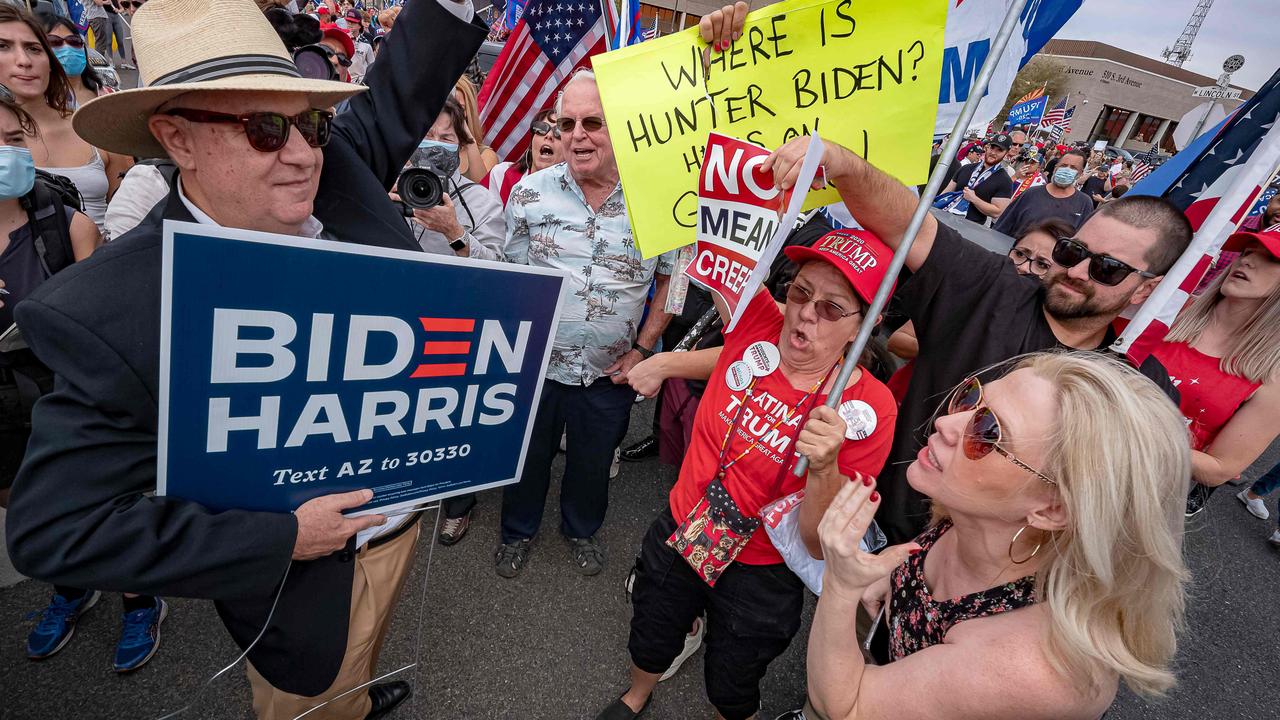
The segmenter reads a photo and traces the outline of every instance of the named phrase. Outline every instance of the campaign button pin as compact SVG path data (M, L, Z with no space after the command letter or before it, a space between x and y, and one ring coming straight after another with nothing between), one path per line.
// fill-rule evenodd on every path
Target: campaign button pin
M729 366L726 372L726 384L733 391L740 391L746 388L750 383L753 377L751 367L745 362L740 360L733 363Z
M846 423L845 435L848 440L862 440L871 435L877 427L878 419L874 409L864 401L854 399L841 404L838 410L838 414Z
M746 362L753 374L757 377L763 377L777 369L780 363L780 352L775 344L765 341L759 341L750 345L744 353L742 361Z

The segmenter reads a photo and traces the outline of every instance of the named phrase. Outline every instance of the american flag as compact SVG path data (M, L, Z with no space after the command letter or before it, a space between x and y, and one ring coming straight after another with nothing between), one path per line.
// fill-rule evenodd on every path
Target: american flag
M529 126L536 112L552 105L565 81L579 68L588 67L590 56L607 51L610 34L607 24L616 18L607 18L599 0L530 0L519 23L509 37L479 93L480 117L486 143L504 160L516 159L529 145Z
M1074 114L1075 107L1074 106L1066 111L1061 121L1050 128L1049 134L1051 139L1054 144L1060 143L1065 134L1070 131L1071 122Z
M1139 159L1135 161L1131 175L1131 180L1134 184L1149 174L1155 169L1152 166Z
M1040 125L1041 128L1049 128L1062 122L1066 113L1066 109L1065 104L1068 98L1064 97L1060 102L1047 112L1042 119Z
M1162 195L1183 211L1197 232L1190 246L1135 315L1113 347L1140 364L1161 340L1220 250L1223 243L1252 207L1280 159L1280 81L1280 70L1249 100L1240 107L1181 173L1156 186L1149 181L1129 194ZM1230 198L1229 212L1210 214L1237 181L1244 182L1248 192Z
M643 40L650 40L659 37L658 18L655 16L651 27L643 32Z

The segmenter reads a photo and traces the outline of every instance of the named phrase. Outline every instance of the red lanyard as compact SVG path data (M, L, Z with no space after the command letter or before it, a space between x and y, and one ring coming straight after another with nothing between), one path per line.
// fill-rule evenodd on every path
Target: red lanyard
M729 427L722 442L718 462L717 479L723 481L728 469L748 454L759 443L759 437L753 438L745 449L729 462L725 464L725 459L730 439L740 422L747 405L751 398L755 383L758 378L754 377L747 388L733 422ZM826 383L835 367L840 366L838 361L819 382L809 389L796 405L797 412L812 396L816 400L815 392ZM779 413L779 417L763 436L774 430L787 418L788 413Z

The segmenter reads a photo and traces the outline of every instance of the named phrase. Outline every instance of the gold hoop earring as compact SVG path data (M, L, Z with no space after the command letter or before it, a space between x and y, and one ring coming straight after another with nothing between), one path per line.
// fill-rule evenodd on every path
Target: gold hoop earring
M1011 540L1009 547L1009 558L1013 564L1018 565L1024 564L1037 555L1043 544L1043 540L1036 545L1031 554L1022 560L1018 560L1013 557L1014 547L1021 534L1030 526L1025 524L1017 531Z

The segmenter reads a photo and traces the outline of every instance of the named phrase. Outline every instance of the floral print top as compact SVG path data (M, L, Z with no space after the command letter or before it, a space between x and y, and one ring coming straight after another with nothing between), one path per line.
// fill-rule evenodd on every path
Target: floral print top
M675 250L645 261L634 241L620 183L597 210L592 210L564 162L526 176L513 187L506 209L506 254L511 262L564 270L569 275L547 373L549 379L569 385L589 385L603 375L604 370L632 348L654 274L671 275L674 266Z
M963 621L993 615L1028 606L1036 602L1034 576L1027 576L1007 584L949 600L938 601L933 598L924 578L924 562L929 550L952 525L947 520L923 532L915 541L925 550L912 556L892 573L888 621L890 658L895 661L915 652L943 642L946 635L953 626Z

